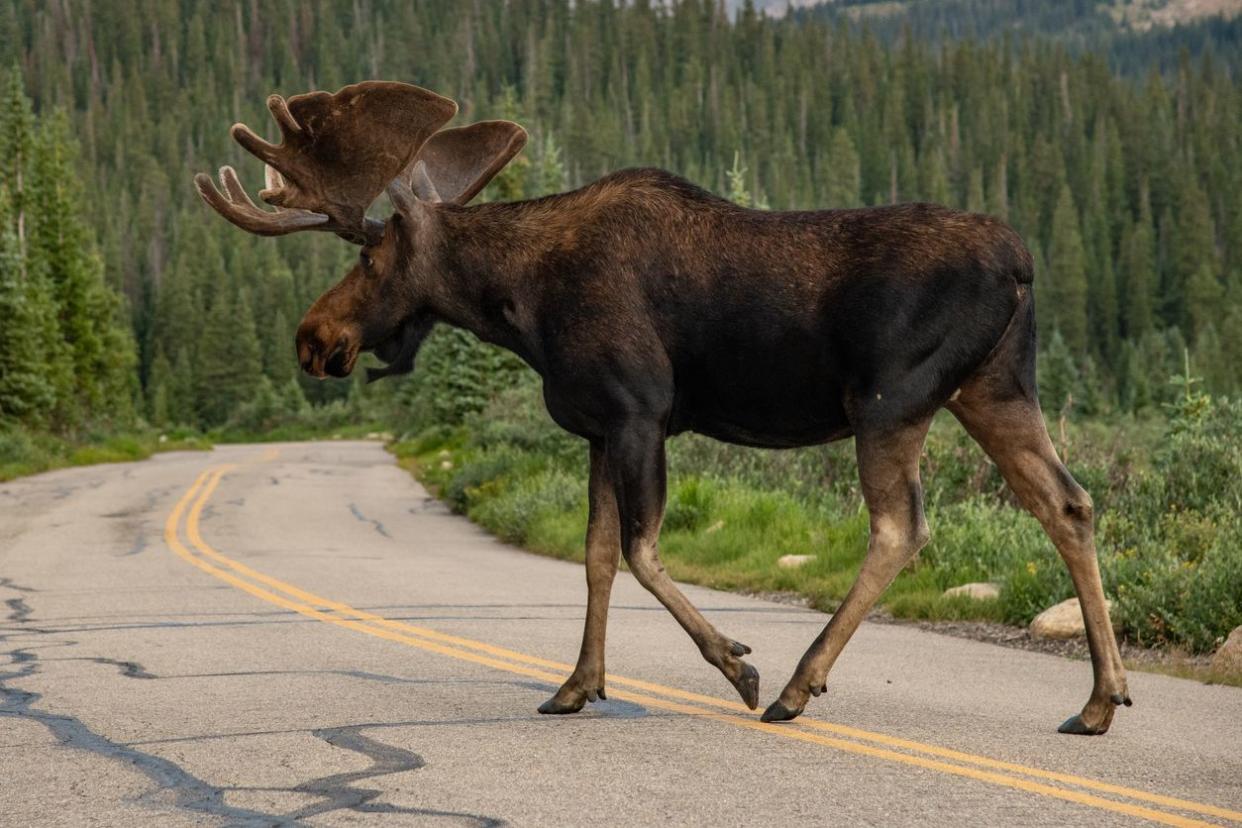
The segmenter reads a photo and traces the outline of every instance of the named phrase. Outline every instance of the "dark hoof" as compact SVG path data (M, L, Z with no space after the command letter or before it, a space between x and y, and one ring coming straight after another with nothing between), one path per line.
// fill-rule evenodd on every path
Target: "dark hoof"
M764 712L761 717L761 721L766 722L775 722L792 720L802 713L802 708L795 710L789 710L779 699L771 704Z
M1058 732L1065 734L1082 735L1103 735L1108 729L1107 724L1102 727L1096 727L1088 726L1080 715L1076 715L1065 721L1058 729Z
M759 701L759 673L755 667L749 664L743 663L743 669L739 678L732 682L745 704L752 710L756 709Z
M560 715L565 714L570 714L578 712L582 709L585 703L585 699L581 700L576 703L567 703L559 701L555 696L539 706L538 712L542 714Z
M751 653L752 652L751 648L738 642L735 641L731 643L730 650L732 655L740 657Z
M1114 694L1110 697L1113 704L1116 705L1132 706L1133 702L1129 696L1118 693L1119 694Z
M810 691L812 696L817 697L827 691L826 682L816 687L812 687Z

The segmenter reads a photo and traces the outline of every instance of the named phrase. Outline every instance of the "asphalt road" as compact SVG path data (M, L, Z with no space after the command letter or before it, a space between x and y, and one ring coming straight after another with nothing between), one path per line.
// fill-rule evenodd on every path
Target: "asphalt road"
M608 699L567 718L536 714L576 657L586 594L582 567L508 549L434 501L375 444L343 442L223 447L209 453L173 453L140 463L60 471L0 485L0 825L64 824L767 825L1106 825L1154 821L1172 825L1242 824L1242 690L1132 673L1133 708L1119 710L1109 735L1093 738L1058 735L1055 727L1084 703L1092 681L1088 663L957 639L895 625L864 624L830 676L829 689L793 724L765 725L745 710L668 614L623 571L614 590L608 654ZM818 613L688 586L689 596L724 633L753 646L765 704L773 698L826 618Z

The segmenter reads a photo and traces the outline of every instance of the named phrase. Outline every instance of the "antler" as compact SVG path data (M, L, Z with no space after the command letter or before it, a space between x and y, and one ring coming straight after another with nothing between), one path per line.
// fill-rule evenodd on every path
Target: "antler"
M274 94L266 102L283 136L280 145L270 144L241 123L230 128L233 139L266 164L265 187L258 195L276 211L261 210L247 195L231 167L219 171L223 194L204 173L195 177L196 187L205 201L230 222L250 232L270 236L310 229L331 231L360 244L382 232L383 222L365 218L365 210L386 186L407 167L429 137L456 113L456 103L422 88L398 82L369 81L344 87L336 93L314 92L286 99Z

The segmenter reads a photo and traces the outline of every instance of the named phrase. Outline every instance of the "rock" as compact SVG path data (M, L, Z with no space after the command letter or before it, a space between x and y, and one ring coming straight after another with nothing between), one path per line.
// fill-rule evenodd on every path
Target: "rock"
M1217 650L1211 659L1211 668L1214 673L1227 676L1242 676L1242 626L1235 627L1225 641Z
M1079 602L1076 597L1068 599L1041 612L1031 623L1029 629L1033 637L1049 639L1069 639L1085 635L1085 627ZM1107 606L1111 612L1112 602L1106 600Z
M998 599L1000 595L1000 584L988 582L972 582L947 589L944 593L945 597L963 596L979 600Z
M780 557L777 562L779 566L783 568L794 569L803 567L816 559L816 555L806 555L790 554Z

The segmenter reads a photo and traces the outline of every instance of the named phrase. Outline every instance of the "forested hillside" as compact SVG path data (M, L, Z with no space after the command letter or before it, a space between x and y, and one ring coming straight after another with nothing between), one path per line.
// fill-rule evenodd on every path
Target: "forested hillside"
M1242 0L1215 0L1206 3L1193 0L1057 0L899 0L832 0L795 12L800 15L866 28L887 44L909 34L928 41L1036 37L1062 44L1074 53L1089 52L1106 58L1116 71L1141 78L1150 68L1175 69L1183 51L1196 58L1209 51L1220 62L1237 69L1242 50Z
M743 186L773 208L846 207L920 198L1003 215L1024 235L1038 260L1037 295L1048 368L1046 405L1057 410L1072 393L1078 411L1143 408L1161 400L1186 344L1212 391L1237 392L1242 378L1242 85L1210 50L1161 74L1119 76L1104 58L1034 37L933 42L912 36L881 42L863 29L814 18L769 20L745 11L731 24L713 0L617 5L611 2L406 0L124 2L0 0L0 65L7 66L5 132L24 117L21 85L45 123L29 155L5 149L4 204L27 199L16 169L26 169L32 189L60 174L67 182L47 209L70 228L81 272L91 271L97 249L107 284L124 296L137 348L135 405L156 424L219 425L257 392L323 401L349 388L296 381L291 332L303 310L355 252L333 238L256 239L234 229L198 203L191 174L234 163L253 191L261 185L261 167L227 138L234 120L274 135L263 101L273 90L288 95L376 76L416 82L460 100L460 122L501 115L521 120L533 133L523 161L485 197L516 197L579 184L626 164L662 165L722 193L729 190L728 172L745 168ZM112 370L129 370L123 339L86 347L62 327L79 362L106 354ZM40 257L39 218L30 218L28 256ZM21 210L3 208L9 251ZM9 350L0 359L26 366L26 351ZM97 319L108 302L92 299Z

